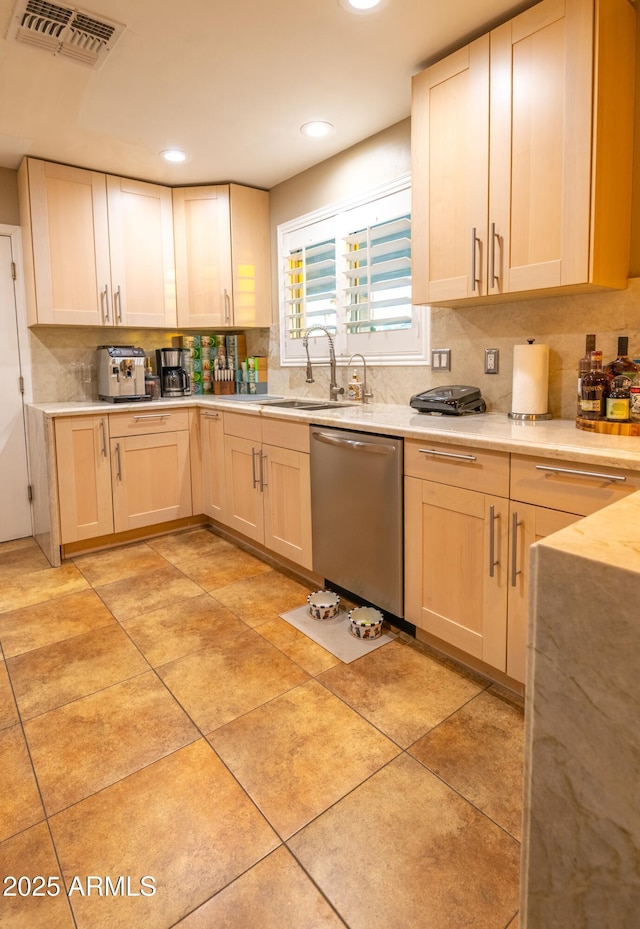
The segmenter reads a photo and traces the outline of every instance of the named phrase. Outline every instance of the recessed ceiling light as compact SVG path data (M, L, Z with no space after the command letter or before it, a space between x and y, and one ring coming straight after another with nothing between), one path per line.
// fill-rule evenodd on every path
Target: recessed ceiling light
M187 157L183 151L175 149L169 149L161 152L162 157L166 160L171 162L176 163L184 162Z
M301 133L313 138L321 138L330 135L334 130L334 126L330 123L326 121L311 121L300 127Z
M338 0L339 5L349 12L354 13L368 13L374 11L375 9L386 5L386 0Z

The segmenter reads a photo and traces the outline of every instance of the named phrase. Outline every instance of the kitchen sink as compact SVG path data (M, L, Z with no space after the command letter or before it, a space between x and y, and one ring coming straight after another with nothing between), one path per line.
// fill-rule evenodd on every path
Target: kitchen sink
M268 406L273 407L306 410L314 410L338 408L353 406L354 404L348 403L344 403L337 401L317 401L301 399L288 399L290 400L274 401L268 402Z

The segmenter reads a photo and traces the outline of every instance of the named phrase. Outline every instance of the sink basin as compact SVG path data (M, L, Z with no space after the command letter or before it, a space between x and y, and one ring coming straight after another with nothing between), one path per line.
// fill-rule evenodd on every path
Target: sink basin
M317 401L305 399L287 399L289 400L272 401L267 404L272 407L306 410L330 409L335 408L337 409L354 405L350 403L342 403L338 401Z

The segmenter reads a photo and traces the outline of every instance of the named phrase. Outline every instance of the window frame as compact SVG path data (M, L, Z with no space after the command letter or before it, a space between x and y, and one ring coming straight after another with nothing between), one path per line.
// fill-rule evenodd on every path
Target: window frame
M430 364L430 307L409 304L406 311L413 321L411 328L356 333L348 331L348 306L340 297L348 278L346 262L343 255L343 246L349 230L348 222L374 212L376 202L388 197L390 203L399 202L406 197L408 205L401 215L411 214L411 176L406 174L354 197L333 203L278 225L277 229L280 359L281 367L301 366L307 362L302 338L293 339L288 336L291 314L287 301L291 273L288 263L292 250L304 243L308 246L333 238L335 253L335 284L336 332L333 336L338 364L346 365L353 353L362 353L370 364L389 366L426 365ZM322 332L309 336L310 350L314 361L328 361L328 341ZM314 322L302 319L306 330ZM386 221L390 222L395 218L392 213ZM405 195L393 198L394 194Z

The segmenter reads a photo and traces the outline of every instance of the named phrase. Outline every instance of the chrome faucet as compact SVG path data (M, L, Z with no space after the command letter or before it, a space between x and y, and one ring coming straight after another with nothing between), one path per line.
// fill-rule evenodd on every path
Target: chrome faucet
M367 389L367 376L366 359L362 353L354 353L349 360L348 364L348 368L350 367L351 363L356 356L362 358L363 368L362 402L367 403L369 398L373 397L373 392Z
M311 358L309 354L308 339L310 333L315 330L319 330L325 333L328 339L329 343L330 381L329 391L330 395L330 400L335 401L340 394L344 394L344 388L338 386L337 382L336 367L336 359L334 345L332 336L328 329L320 325L313 325L305 331L303 339L303 344L306 351L307 362L306 371L306 383L314 383L312 372Z

